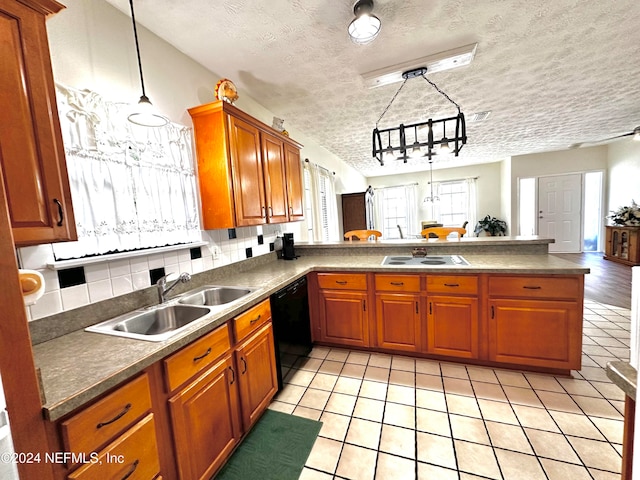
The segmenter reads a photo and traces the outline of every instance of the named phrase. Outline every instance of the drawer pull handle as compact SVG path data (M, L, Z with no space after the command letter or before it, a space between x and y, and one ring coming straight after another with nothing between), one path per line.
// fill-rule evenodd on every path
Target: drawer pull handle
M125 476L123 476L121 480L125 480L129 478L135 471L136 470L138 465L139 465L139 461L137 458L133 463L130 469Z
M336 283L340 285L345 285L349 282L345 281L336 280Z
M64 213L63 208L61 203L58 199L54 198L53 201L57 206L58 208L59 219L57 223L57 226L61 226L63 225L64 217Z
M391 282L390 281L391 285L398 286L402 286L405 284L402 282Z
M459 284L457 283L452 284L446 283L445 282L444 286L449 287L459 287Z
M103 422L98 423L96 426L97 429L99 429L115 422L121 418L132 408L132 404L131 403L127 403L122 411L113 418L110 420Z
M522 287L525 289L530 289L535 290L543 288L540 286L528 286L526 285Z
M210 346L205 353L199 356L193 358L193 362L196 362L204 358L210 354L212 350Z
M232 381L231 379L230 385L234 384L235 382L235 372L231 366L229 367L228 367L231 372L232 376Z
M432 304L433 303L429 302L429 315L432 315Z
M252 325L259 321L261 317L261 314L260 314L254 319L249 321L250 325Z
M241 374L245 374L247 370L247 365L245 359L242 357L240 357L241 362L242 361L244 369L242 370Z

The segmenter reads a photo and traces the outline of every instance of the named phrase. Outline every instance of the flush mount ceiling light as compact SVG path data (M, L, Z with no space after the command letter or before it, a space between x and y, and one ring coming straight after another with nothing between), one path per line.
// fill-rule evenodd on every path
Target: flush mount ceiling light
M379 118L373 131L373 156L383 165L386 160L402 160L407 163L408 158L417 158L426 157L431 161L434 154L440 156L451 153L457 156L467 140L465 118L458 104L454 101L434 83L426 77L427 67L421 67L414 70L407 71L402 74L404 81L395 94ZM408 80L416 77L421 77L457 108L457 115L452 117L437 119L429 119L423 122L384 129L379 129L378 125ZM433 139L437 135L440 140Z
M431 73L448 70L468 65L473 61L477 47L477 43L467 45L435 54L399 64L369 72L361 75L369 88L377 87L397 82L403 81L403 74L408 71L424 67Z
M349 36L354 43L359 44L365 44L369 43L375 39L380 31L381 25L379 18L371 14L374 4L373 0L358 0L354 5L353 10L356 18L349 24L348 29Z
M165 126L168 122L168 119L156 112L148 97L146 96L140 54L135 17L134 13L133 0L130 0L131 17L132 19L135 43L141 84L142 94L134 111L128 116L128 120L133 123L144 126L155 127Z

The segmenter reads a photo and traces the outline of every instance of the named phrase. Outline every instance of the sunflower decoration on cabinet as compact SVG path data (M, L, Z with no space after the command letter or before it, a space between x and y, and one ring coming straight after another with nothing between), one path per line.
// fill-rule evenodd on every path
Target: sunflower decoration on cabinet
M214 92L214 96L216 100L220 100L225 101L232 104L239 98L235 84L229 79L223 78L216 84Z

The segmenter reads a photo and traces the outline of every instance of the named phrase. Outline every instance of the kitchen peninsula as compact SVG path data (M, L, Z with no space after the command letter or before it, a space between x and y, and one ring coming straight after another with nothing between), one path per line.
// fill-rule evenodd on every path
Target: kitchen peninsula
M87 317L94 323L104 320L105 313L117 302L125 302L130 310L150 304L155 290L113 299L57 316L56 320L68 331L61 335L47 318L32 325L35 361L41 370L45 413L56 433L59 425L103 399L148 374L150 380L151 400L148 407L154 414L159 437L172 431L162 403L168 398L162 372L168 361L202 339L210 337L248 312L263 306L271 294L302 276L307 276L310 287L310 304L313 340L317 343L443 360L564 374L580 369L582 332L583 282L588 269L547 254L549 239L503 237L457 241L406 240L402 241L312 243L296 245L298 260L277 260L275 253L254 258L194 275L191 284L176 288L178 294L203 285L249 286L254 290L240 301L212 316L194 322L182 335L164 342L141 341L83 331ZM409 266L382 265L383 257L390 255L411 255L412 249L426 246L429 254L463 255L468 265L442 266ZM169 456L171 440L159 448L161 459Z

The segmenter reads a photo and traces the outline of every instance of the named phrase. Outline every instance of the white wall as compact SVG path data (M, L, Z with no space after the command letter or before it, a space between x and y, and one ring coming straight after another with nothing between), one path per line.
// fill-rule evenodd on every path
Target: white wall
M494 162L475 165L433 170L433 181L438 182L469 177L478 177L477 184L478 204L477 219L489 214L500 218L505 218L502 210L500 193L502 181L501 172L501 162ZM418 220L431 220L431 212L429 207L421 201L430 194L430 175L428 170L426 171L406 174L370 177L368 179L369 184L375 188L418 183ZM475 227L470 225L471 230Z
M68 3L67 8L49 20L47 26L55 81L73 87L93 90L112 101L137 103L141 91L132 25L130 18L103 0L75 0ZM185 125L192 124L187 108L214 101L213 91L221 76L208 70L138 24L138 33L146 92L156 108L172 121ZM366 188L366 178L295 127L295 119L285 119L285 127L292 138L304 145L300 155L336 173L337 182L336 186L337 192L362 190ZM241 91L236 106L270 126L275 114ZM307 231L302 221L287 226L286 230L301 234Z
M510 185L505 187L505 191L510 190L510 224L517 225L517 209L518 182L519 178L566 174L590 171L607 170L607 145L587 148L581 148L516 156L512 157L511 162Z
M628 140L614 142L609 145L608 151L607 162L609 170L608 175L610 188L608 192L607 203L605 210L607 213L620 207L630 205L632 199L640 205L640 142Z

